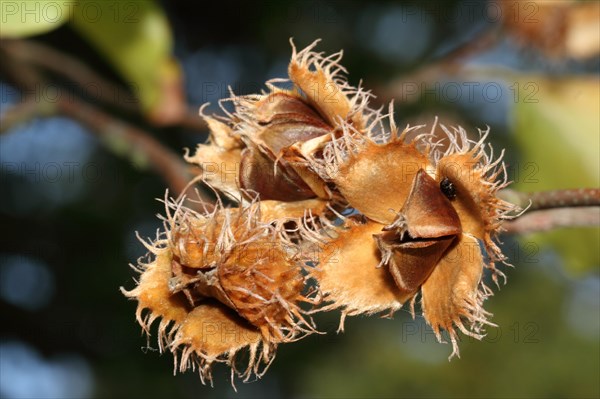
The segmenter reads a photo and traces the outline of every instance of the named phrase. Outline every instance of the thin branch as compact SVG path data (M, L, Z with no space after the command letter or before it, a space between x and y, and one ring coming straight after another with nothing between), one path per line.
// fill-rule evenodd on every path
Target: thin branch
M5 132L15 126L39 116L47 116L62 114L82 123L106 142L113 143L118 142L120 147L125 149L126 153L132 157L136 154L145 158L157 174L161 175L170 187L171 191L177 195L189 189L188 184L193 177L190 166L184 162L181 156L172 151L150 136L149 133L122 121L114 118L95 107L82 101L73 98L68 100L61 100L49 104L43 101L25 101L14 106L7 111L0 121L1 131Z
M107 144L118 145L112 148L118 155L122 155L117 147L131 157L137 156L148 162L155 172L163 178L174 194L188 193L194 198L201 194L194 191L188 184L194 175L189 165L184 162L183 158L152 137L150 133L123 121L115 118L96 107L74 96L63 96L54 101L50 101L43 96L38 98L26 97L21 101L5 112L0 122L3 131L41 115L47 116L59 114L63 114L86 125L90 131L95 133ZM46 84L41 75L34 66L15 60L11 57L3 57L2 68L13 81L25 92L33 92L41 85Z
M547 231L552 229L568 227L596 227L600 226L600 207L595 206L593 207L561 208L547 209L527 213L520 217L504 224L505 233L510 234L523 234Z
M600 206L600 189L596 188L582 188L578 189L573 189L555 190L536 192L520 192L513 190L507 189L500 192L502 198L523 208L527 208L527 212L539 210L556 208L579 207Z
M77 59L52 47L34 41L20 40L1 40L2 50L19 63L28 63L60 75L77 84L81 92L107 105L116 107L132 115L148 120L142 112L139 100L127 89L104 78L89 67ZM189 110L174 124L196 131L206 131L207 126L203 119L198 116L197 110Z
M178 194L184 192L189 182L193 177L190 172L189 167L183 160L181 156L172 151L150 136L150 134L136 127L114 118L91 105L75 99L61 100L57 103L59 112L82 123L102 138L108 139L112 142L117 140L124 144L129 155L137 153L145 157L155 172L163 177L168 184L171 190Z
M19 62L31 64L60 75L78 84L83 92L102 102L114 105L130 113L140 113L139 101L133 97L132 93L123 87L102 77L82 62L49 46L29 40L2 40L2 49L10 56Z
M499 196L527 210L526 212L514 220L506 222L503 226L506 234L523 234L563 227L600 227L600 189L593 188L556 190L527 193L508 189L501 192Z
M55 113L55 106L52 104L44 103L37 101L33 97L29 97L4 111L2 119L0 121L0 134L5 133L14 127L32 120L40 116L49 115Z

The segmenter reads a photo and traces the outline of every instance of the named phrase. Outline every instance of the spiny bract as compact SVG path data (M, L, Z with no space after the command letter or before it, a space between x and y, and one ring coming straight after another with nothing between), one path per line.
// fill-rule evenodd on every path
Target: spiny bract
M124 294L138 301L137 320L148 335L152 322L160 318L158 337L159 350L173 352L179 371L198 367L202 381L211 380L211 365L222 361L244 380L261 375L273 360L278 344L291 342L317 331L310 313L341 309L340 331L346 316L394 312L408 302L413 316L416 299L420 294L423 316L441 342L445 330L454 346L451 356L458 355L458 331L480 339L490 314L481 306L492 291L481 282L484 268L490 268L495 283L500 274L493 262L506 260L494 240L503 222L518 208L497 198L497 192L508 184L501 158L493 159L492 148L484 143L489 131L481 131L473 141L461 127L450 129L435 122L429 132L420 126L397 129L391 104L387 114L369 107L370 92L348 85L341 64L342 51L327 57L314 51L318 40L300 52L293 50L288 73L293 89L280 88L281 79L269 81L265 93L228 98L236 110L223 116L204 116L211 133L208 144L199 144L194 154L185 154L186 160L201 167L199 179L238 206L225 206L219 198L216 204L192 203L165 198L164 229L153 242L145 243L150 253L136 268L141 274L137 286ZM246 351L244 365L238 358L239 351Z

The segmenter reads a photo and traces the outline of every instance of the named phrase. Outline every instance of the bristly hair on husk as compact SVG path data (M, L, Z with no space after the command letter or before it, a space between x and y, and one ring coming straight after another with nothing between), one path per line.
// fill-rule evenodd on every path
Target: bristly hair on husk
M492 145L486 142L490 132L489 126L486 130L478 130L479 140L469 139L465 129L459 126L452 128L440 125L445 134L448 145L446 149L434 151L433 158L437 169L436 173L438 177L451 173L463 177L458 179L464 186L464 191L468 192L479 213L478 217L482 224L478 229L474 228L469 232L484 243L489 262L487 266L491 269L494 282L498 285L498 276L506 278L504 274L495 268L494 263L499 261L509 265L506 257L496 243L497 237L502 230L502 225L504 221L512 219L523 210L515 205L499 198L498 192L510 185L503 158L506 151L502 150L499 156L495 158ZM455 165L463 166L458 171Z
M462 127L450 129L441 124L442 138L437 132L437 119L429 132L418 132L424 126L406 127L400 134L393 121L393 110L390 105L389 120L389 131L359 131L348 123L343 126L343 135L333 139L324 147L322 159L311 159L326 181L331 182L347 201L345 205L363 217L362 223L357 223L355 218L343 224L343 229L322 229L323 235L315 239L315 232L306 235L307 240L324 241L323 248L336 246L338 266L333 268L327 261L315 268L313 275L320 283L323 298L329 303L322 310L342 309L342 320L348 315L398 309L398 305L410 300L412 314L416 297L420 293L425 318L441 341L441 328L447 331L453 344L452 356L458 355L457 337L454 327L471 336L481 338L484 324L492 325L486 318L491 315L482 308L483 302L492 292L482 281L482 271L486 266L491 269L494 282L498 283L497 276L503 274L494 267L494 262L506 260L494 241L502 222L519 211L517 207L498 198L497 192L509 184L501 155L495 160L491 146L484 144L489 131L479 131L479 140L470 140ZM397 223L406 223L402 211L411 190L411 183L421 169L438 184L449 178L458 194L448 203L458 218L457 235L450 247L443 246L428 259L433 262L421 279L423 286L419 289L408 290L404 287L391 287L386 295L393 295L383 302L366 302L362 299L373 281L379 281L386 287L394 274L411 273L405 268L401 273L391 268L395 246L388 247L386 254L379 238L383 232L393 230ZM344 240L363 242L362 252L357 247L349 250L339 243L340 236L352 237ZM454 277L444 274L444 266L452 257L457 264L445 266L462 272ZM369 284L362 284L355 279L363 274L365 269L371 270ZM410 242L404 242L405 230L397 238L396 248L411 246ZM383 289L373 289L368 299L385 298ZM372 250L372 235L379 244L378 252ZM440 188L434 195L444 196ZM478 241L484 244L482 254ZM359 267L357 259L365 261ZM387 265L384 271L375 269Z
M200 182L216 192L216 204L186 202L165 197L164 228L153 241L143 242L150 254L133 267L141 274L135 288L122 293L138 302L136 318L148 337L152 323L157 319L159 352L172 351L176 371L198 368L202 382L211 381L213 363L225 363L231 367L232 378L237 375L245 381L262 375L273 361L278 344L293 342L317 331L311 314L340 309L340 332L347 316L380 313L388 317L408 302L412 316L419 297L423 316L441 342L445 330L453 346L451 357L458 354L458 331L481 340L491 315L483 309L483 301L493 293L483 282L483 270L489 267L495 284L503 276L494 263L507 261L496 241L503 222L519 211L516 206L498 198L498 191L509 185L501 155L495 159L491 145L486 143L489 127L472 140L462 127L449 128L435 121L429 130L422 126L396 127L392 103L386 113L369 105L373 95L363 88L350 86L341 62L342 51L329 56L315 50L318 40L299 52L293 44L287 79L270 79L262 93L232 97L219 101L224 116L199 114L207 121L211 138L183 157L200 168L201 174L189 184ZM220 197L225 196L234 204L226 207ZM234 109L228 112L223 102L230 102Z
M129 291L121 290L126 296L138 301L137 320L149 337L152 322L160 318L158 343L160 352L168 350L175 356L176 370L183 371L198 368L202 381L211 380L212 363L221 362L232 366L232 376L237 375L247 381L253 375L260 377L272 361L278 344L295 341L316 331L313 322L299 304L307 300L303 295L305 277L297 260L294 245L280 225L262 222L260 205L257 201L235 208L225 207L220 200L214 205L202 203L193 210L183 205L184 200L176 201L165 198L166 210L163 220L165 227L154 242L144 242L153 258L150 262L142 258L134 268L141 274L137 287ZM243 350L249 353L248 364L241 371L236 361L238 352Z

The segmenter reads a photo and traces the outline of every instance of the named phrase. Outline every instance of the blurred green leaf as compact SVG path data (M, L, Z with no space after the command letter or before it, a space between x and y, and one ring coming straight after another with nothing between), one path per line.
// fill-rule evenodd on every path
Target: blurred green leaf
M600 119L597 114L600 107L600 80L596 78L582 77L556 78L550 79L538 77L522 78L516 87L520 88L513 112L513 126L515 134L515 140L520 147L522 155L522 165L515 169L520 172L515 176L515 188L525 191L536 191L567 188L596 187L600 186L600 160L598 156L600 145ZM595 268L600 262L598 247L600 240L600 231L597 227L586 229L563 229L527 237L528 242L533 238L540 246L552 246L563 258L570 271L576 273Z
M164 108L173 107L172 103L179 101L176 93L173 97L172 92L178 92L181 87L181 73L177 64L171 56L172 44L172 36L168 21L162 9L153 1L117 2L99 2L91 0L80 0L79 7L82 12L75 13L72 23L75 29L91 42L107 58L129 83L142 104L143 109L156 119L168 119L169 115L164 116ZM174 113L180 111L176 103ZM168 102L165 106L165 97L168 97ZM83 12L86 9L94 11Z
M38 0L34 2L0 0L0 9L1 21L0 38L21 38L44 33L54 30L66 22L72 13L75 2L59 2L48 0Z

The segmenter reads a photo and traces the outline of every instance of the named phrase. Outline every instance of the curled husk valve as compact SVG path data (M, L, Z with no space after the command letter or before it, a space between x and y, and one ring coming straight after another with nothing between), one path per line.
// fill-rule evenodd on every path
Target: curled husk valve
M494 240L503 222L518 208L497 198L497 192L508 185L504 166L485 143L489 131L480 131L473 140L462 128L449 129L435 121L431 130L422 132L423 126L396 128L391 107L386 115L369 107L370 92L348 85L340 61L342 52L327 56L315 51L316 42L299 52L294 48L288 70L290 89L280 87L281 80L271 80L265 93L228 98L234 109L223 116L209 116L201 112L210 129L210 139L184 158L201 168L198 179L217 192L218 204L185 208L182 201L166 200L165 230L147 246L152 257L136 266L141 274L138 285L124 294L138 301L137 319L147 333L153 321L159 319L159 350L174 353L180 371L198 366L202 380L210 379L212 363L225 362L243 379L262 374L273 359L278 344L295 341L316 330L308 314L340 309L342 330L346 315L393 313L409 302L412 315L419 296L424 318L441 342L445 331L453 345L452 356L458 354L458 331L481 339L490 314L483 309L483 301L492 293L481 278L487 266L496 285L501 274L494 262L506 260ZM248 352L246 365L237 361L239 352ZM229 198L232 207L222 205L221 194Z
M292 244L283 230L261 220L261 206L256 202L237 208L226 208L219 204L210 211L198 212L184 207L181 203L167 202L167 215L165 219L165 231L152 243L146 244L154 259L148 262L141 262L138 268L141 274L138 286L130 291L124 291L125 295L138 301L137 319L147 333L154 320L161 318L159 329L159 349L168 350L180 357L179 366L180 371L197 366L203 379L211 377L211 365L215 362L225 362L246 379L254 374L261 375L261 366L268 366L273 358L278 344L295 340L315 331L310 320L306 318L299 305L303 300L304 279ZM238 352L243 350L249 351L249 363L239 372L235 359Z
M400 133L395 125L390 112L390 131L384 134L364 133L347 124L342 136L325 145L323 159L312 159L325 173L322 178L334 185L346 200L351 218L338 214L342 225L305 233L306 239L327 249L319 252L318 264L312 273L319 282L326 305L325 310L340 308L344 316L381 311L393 312L409 300L414 316L414 302L420 293L424 318L442 342L442 329L447 332L453 345L452 355L459 355L457 330L480 339L489 315L482 307L483 301L492 293L482 280L483 268L490 268L494 281L503 274L494 267L494 261L505 259L493 240L503 220L518 208L497 198L496 192L508 184L500 159L493 160L492 154L487 152L484 143L489 131L481 131L478 140L470 140L462 128L450 130L442 125L443 139L433 133L415 134L416 128L407 128ZM328 254L335 254L334 263Z
M314 51L315 43L298 53L294 47L288 71L292 89L286 89L276 86L283 80L277 79L267 82L268 92L231 98L226 100L233 103L235 110L226 117L219 117L203 115L211 130L210 143L198 145L194 155L187 155L186 160L200 166L204 180L233 199L239 199L240 195L246 200L258 193L261 200L274 200L290 202L316 198L329 201L334 195L319 174L307 161L308 156L318 156L330 138L342 134L342 125L349 124L359 129L365 129L365 124L374 113L367 105L370 94L362 89L350 86L343 77L344 68L338 64L343 52L327 57Z

